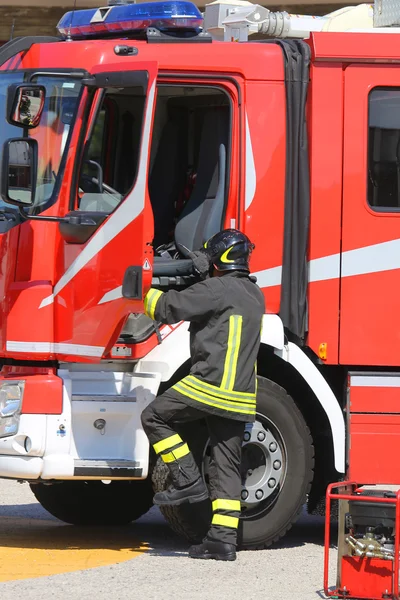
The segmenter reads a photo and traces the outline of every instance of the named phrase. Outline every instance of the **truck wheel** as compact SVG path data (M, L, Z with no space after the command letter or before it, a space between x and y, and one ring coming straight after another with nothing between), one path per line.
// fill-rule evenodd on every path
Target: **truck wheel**
M113 481L107 485L99 481L67 481L51 484L35 483L30 485L32 491L39 503L51 514L62 521L70 524L84 526L106 526L128 524L145 514L152 506L153 493L150 479L145 480L127 481Z
M297 519L307 498L313 478L314 454L311 436L302 415L292 399L283 388L269 380L258 377L257 416L255 423L246 425L242 455L242 511L238 535L240 547L244 549L259 549L267 547L283 537ZM200 504L161 508L162 513L174 531L192 542L198 542L204 537L211 519L211 503L207 501ZM152 477L155 491L161 491L169 485L168 470L160 459L156 464ZM205 443L201 468L207 482L208 460L209 449Z

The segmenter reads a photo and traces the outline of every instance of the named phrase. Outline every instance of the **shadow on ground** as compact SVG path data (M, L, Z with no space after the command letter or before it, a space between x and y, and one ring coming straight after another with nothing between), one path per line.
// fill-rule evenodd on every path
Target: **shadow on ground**
M128 526L122 527L77 527L65 524L54 518L37 503L20 505L0 505L0 547L20 547L42 549L78 549L95 550L107 548L112 549L120 548L134 551L166 556L181 556L186 553L190 543L176 536L157 509L153 508L142 518ZM301 547L308 543L324 546L324 518L315 516L310 516L304 511L299 520L282 540L270 547L271 551L286 548ZM332 543L335 544L336 524L332 528Z

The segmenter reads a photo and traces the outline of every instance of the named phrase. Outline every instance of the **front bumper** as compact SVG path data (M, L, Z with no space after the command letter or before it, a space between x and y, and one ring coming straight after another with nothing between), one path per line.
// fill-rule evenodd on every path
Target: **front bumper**
M0 439L0 477L31 480L69 480L144 479L148 476L149 448L148 439L142 428L140 417L143 410L156 395L159 387L160 375L152 373L139 373L106 370L100 365L90 367L86 365L58 371L58 375L62 380L62 414L21 414L18 434Z
M148 461L108 460L77 460L65 455L55 455L47 457L19 456L4 456L0 457L0 478L10 478L20 480L119 480L145 479L148 474Z

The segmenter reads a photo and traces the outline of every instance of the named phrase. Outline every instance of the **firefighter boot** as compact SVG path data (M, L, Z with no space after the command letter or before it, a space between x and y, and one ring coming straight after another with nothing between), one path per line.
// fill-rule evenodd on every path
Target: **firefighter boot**
M174 485L170 485L165 491L156 493L153 500L154 504L159 505L179 505L187 502L190 503L197 503L206 500L209 496L207 488L201 476L200 478L194 482L184 487L175 487Z
M232 561L236 560L236 546L233 544L212 540L206 538L200 545L194 545L189 548L189 557L197 559L211 559L225 561Z

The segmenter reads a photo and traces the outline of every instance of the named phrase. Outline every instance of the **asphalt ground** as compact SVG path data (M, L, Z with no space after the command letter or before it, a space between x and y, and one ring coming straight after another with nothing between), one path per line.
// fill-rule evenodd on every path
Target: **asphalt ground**
M0 479L0 600L15 600L103 599L112 600L201 600L317 600L325 597L322 592L324 523L322 517L310 517L304 513L298 522L280 543L267 550L239 552L237 562L196 561L187 557L188 544L173 533L156 508L129 527L91 529L66 525L52 517L37 503L28 485Z

